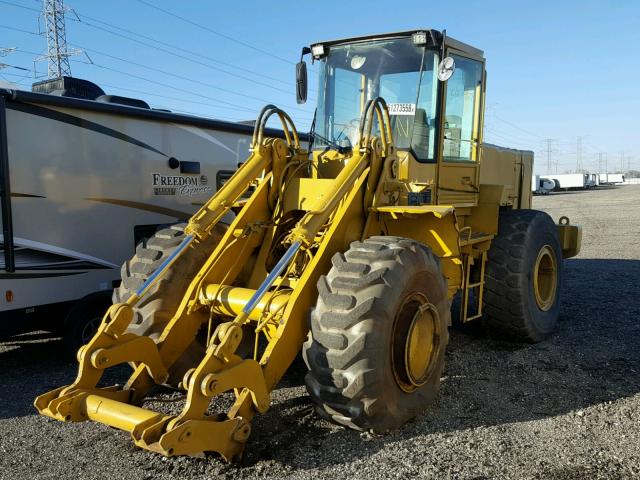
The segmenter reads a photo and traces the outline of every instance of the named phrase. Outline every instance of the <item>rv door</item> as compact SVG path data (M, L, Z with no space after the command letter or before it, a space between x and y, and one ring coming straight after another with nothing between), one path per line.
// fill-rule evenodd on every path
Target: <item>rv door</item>
M11 212L11 195L9 169L7 128L5 102L5 97L0 95L0 203L2 236L3 264L4 271L12 272L15 270L15 266Z

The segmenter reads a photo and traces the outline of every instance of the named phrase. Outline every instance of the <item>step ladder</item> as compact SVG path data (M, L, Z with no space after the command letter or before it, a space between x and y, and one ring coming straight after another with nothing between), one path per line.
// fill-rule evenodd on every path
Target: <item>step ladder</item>
M463 260L463 269L464 267L463 282L461 292L461 297L460 320L463 323L480 318L482 314L484 288L485 280L485 267L487 259L487 253L484 249L479 257L481 264L479 281L471 283L471 268L476 262L476 258L470 254L465 256ZM470 298L470 291L475 290L474 301ZM469 310L474 306L474 311Z

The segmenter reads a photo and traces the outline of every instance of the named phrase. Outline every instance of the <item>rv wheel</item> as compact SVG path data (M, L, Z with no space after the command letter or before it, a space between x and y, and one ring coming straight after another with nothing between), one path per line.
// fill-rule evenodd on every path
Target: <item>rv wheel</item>
M104 291L90 294L79 300L72 308L69 312L64 322L64 327L63 338L66 352L70 358L76 358L76 354L79 348L89 342L94 335L104 315L111 304L111 291Z

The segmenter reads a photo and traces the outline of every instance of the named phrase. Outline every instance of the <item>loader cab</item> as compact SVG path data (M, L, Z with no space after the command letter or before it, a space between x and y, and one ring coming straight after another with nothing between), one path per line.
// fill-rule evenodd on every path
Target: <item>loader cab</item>
M446 203L460 206L476 204L482 127L485 74L483 52L433 30L422 30L325 42L311 45L313 62L319 62L319 89L312 148L316 153L334 150L347 153L358 142L358 128L362 112L368 100L381 96L388 104L395 145L399 153L399 179L417 185L416 189L429 193L418 197L420 203ZM446 68L453 71L447 79Z

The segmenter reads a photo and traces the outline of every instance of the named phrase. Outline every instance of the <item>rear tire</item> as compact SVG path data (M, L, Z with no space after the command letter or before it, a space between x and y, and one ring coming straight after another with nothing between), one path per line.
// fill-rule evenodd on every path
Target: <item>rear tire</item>
M346 253L333 255L331 271L318 281L319 297L311 318L311 331L303 349L303 357L309 369L306 379L306 386L319 414L325 419L351 428L381 433L398 428L410 419L420 414L437 396L448 337L450 306L447 296L447 283L440 270L440 261L429 248L413 240L399 237L373 237L361 242L353 242Z
M511 340L526 342L538 342L549 336L555 329L560 309L560 295L562 283L562 254L555 223L546 213L534 210L510 210L500 214L498 234L492 242L488 255L485 282L484 307L485 316L490 329Z
M214 249L226 229L220 225L213 230L208 238L177 258L162 278L158 280L137 304L134 309L134 318L126 331L142 336L147 336L157 341L167 324L171 320L183 298L184 293L195 276ZM176 224L160 230L153 236L137 245L135 256L123 264L121 270L122 283L113 293L113 303L121 303L127 300L180 244L184 238L184 229L187 224ZM168 385L177 387L188 369L194 367L202 359L205 349L203 343L196 339L169 370ZM203 312L203 322L207 320Z
M65 318L64 325L63 339L66 352L70 359L76 359L78 349L90 341L96 333L97 329L110 305L110 299L111 291L103 291L90 294L79 300L71 309Z

